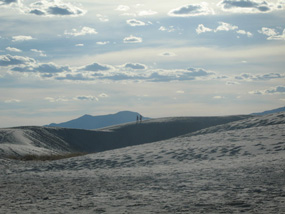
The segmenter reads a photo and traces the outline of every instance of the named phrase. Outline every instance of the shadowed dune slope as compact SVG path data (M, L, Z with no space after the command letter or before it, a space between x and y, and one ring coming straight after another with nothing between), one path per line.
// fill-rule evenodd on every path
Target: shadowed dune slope
M74 152L85 152L89 153L98 152L120 148L128 146L136 145L164 140L193 132L209 127L244 119L251 117L252 116L227 116L223 117L185 117L167 118L146 120L140 123L131 123L95 130L87 130L47 127L19 127L3 129L0 129L0 156L14 155L18 155L18 156L30 154L42 155L53 154L58 154Z

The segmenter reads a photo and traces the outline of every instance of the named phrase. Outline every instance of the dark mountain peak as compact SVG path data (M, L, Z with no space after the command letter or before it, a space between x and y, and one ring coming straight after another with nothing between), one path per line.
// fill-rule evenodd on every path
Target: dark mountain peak
M113 114L94 116L87 114L84 115L76 119L75 119L65 122L57 124L53 123L50 124L46 126L49 127L60 127L66 128L87 129L97 129L115 125L117 125L125 123L134 122L136 121L136 116L140 114L139 113L130 111L121 111L114 114ZM143 117L143 120L148 119L150 118Z

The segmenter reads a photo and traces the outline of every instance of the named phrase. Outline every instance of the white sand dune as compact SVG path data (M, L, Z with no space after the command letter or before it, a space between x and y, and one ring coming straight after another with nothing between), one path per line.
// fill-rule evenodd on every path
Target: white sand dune
M63 160L44 162L25 162L6 159L0 159L0 213L135 213L241 213L278 214L285 213L285 112L261 117L255 117L207 128L172 138L146 144L134 145ZM121 128L117 127L105 129L106 133L112 133ZM131 124L127 124L124 128L129 129Z
M57 154L73 152L85 152L87 153L98 152L120 148L132 145L136 145L158 141L175 137L208 127L229 122L243 119L250 116L229 116L227 117L189 117L169 118L155 119L143 121L142 123L128 123L121 125L114 126L98 130L88 130L61 128L43 127L18 127L14 128L0 129L0 157L12 155L21 156L30 154L37 155Z

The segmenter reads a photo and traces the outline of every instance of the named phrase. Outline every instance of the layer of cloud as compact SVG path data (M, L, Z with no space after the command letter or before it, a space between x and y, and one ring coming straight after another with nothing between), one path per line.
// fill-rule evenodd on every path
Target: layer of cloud
M121 5L117 6L118 7L114 10L121 11L126 11L130 10L130 7L126 5Z
M22 52L22 50L15 48L11 47L7 47L6 50L12 52Z
M182 6L178 8L174 9L170 11L169 11L168 15L170 16L183 17L198 16L203 15L207 15L214 14L214 12L213 10L209 8L207 3L203 3L199 4L191 4Z
M48 0L41 0L43 1L38 1L31 4L26 8L24 10L25 13L42 16L78 16L83 15L87 12L86 11L70 3L66 3L59 0L52 0L46 1Z
M151 10L143 10L138 12L138 16L149 16L156 15L158 12Z
M98 33L94 28L86 27L87 26L83 27L80 30L74 29L73 28L71 32L67 31L64 32L65 35L78 36L91 35L98 34Z
M264 27L262 29L258 31L258 32L267 36L267 40L285 40L285 28L282 33L278 33L276 29Z
M31 49L32 52L39 53L39 54L41 57L45 57L48 56L44 53L45 52L37 49Z
M285 74L273 73L263 74L253 75L248 73L244 73L238 76L235 76L236 81L237 80L244 81L249 81L262 80L266 81L264 80L279 79L285 78Z
M27 57L18 56L14 56L7 54L9 55L0 55L0 66L8 66L23 65L33 63L35 63L35 60L31 58Z
M36 64L32 65L22 66L15 67L11 69L12 71L23 72L32 72L37 73L37 72L41 73L50 74L66 72L70 72L72 70L67 66L60 66L53 63L45 63L43 64Z
M7 99L9 100L5 100L4 103L19 103L22 101L18 99Z
M128 25L133 26L131 27L140 26L144 26L147 24L139 20L134 19L130 19L126 21Z
M265 13L270 12L277 9L281 9L279 4L276 5L268 2L269 1L265 1L247 0L223 0L217 5L219 6L223 9L222 10L231 12L240 13Z
M111 43L108 41L99 41L95 43L98 45L105 45Z
M12 39L13 42L19 42L24 41L33 40L34 38L30 36L18 35L20 36L13 36Z
M98 101L100 100L96 97L91 95L79 95L81 96L77 96L73 99L75 100L86 101Z
M143 64L137 63L128 63L123 66L123 67L128 69L139 70L143 70L147 68L147 66Z
M253 35L252 33L244 30L239 29L239 27L235 25L233 25L229 23L223 22L219 22L219 26L216 27L218 28L213 29L206 27L202 24L199 24L197 28L196 29L196 33L199 34L209 32L215 32L215 33L223 31L236 31L236 33L242 35L246 35L248 37L252 37Z
M270 95L281 94L285 94L285 86L278 86L265 90L250 91L249 94L260 95Z
M14 4L18 4L19 1L17 0L0 0L0 6L5 6Z
M84 66L81 70L86 71L106 71L111 69L111 66L107 65L103 65L98 63L94 63L89 65Z
M141 43L142 42L142 38L131 35L128 37L126 37L123 39L124 43Z
M96 17L100 20L98 21L104 22L108 22L109 20L109 18L107 16L99 14L96 15Z

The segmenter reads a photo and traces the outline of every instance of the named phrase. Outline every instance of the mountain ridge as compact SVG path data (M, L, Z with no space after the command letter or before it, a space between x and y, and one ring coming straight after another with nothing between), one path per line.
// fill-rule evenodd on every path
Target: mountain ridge
M111 114L94 116L87 114L84 115L75 119L60 123L52 123L48 125L45 125L45 127L55 127L70 128L81 129L85 129L89 130L98 129L110 126L118 125L131 122L135 122L137 116L141 114L137 112L127 111L121 111L114 114ZM146 117L142 117L142 120L151 119L147 117Z

